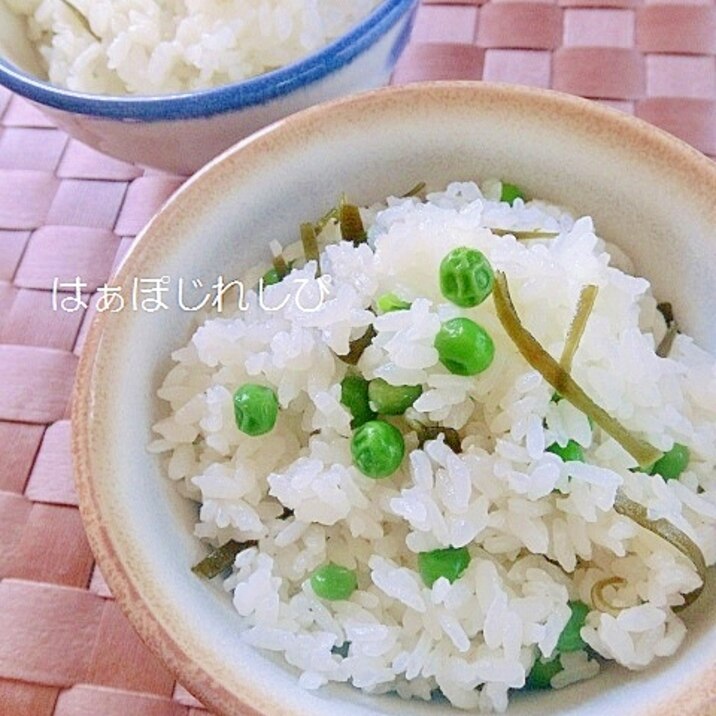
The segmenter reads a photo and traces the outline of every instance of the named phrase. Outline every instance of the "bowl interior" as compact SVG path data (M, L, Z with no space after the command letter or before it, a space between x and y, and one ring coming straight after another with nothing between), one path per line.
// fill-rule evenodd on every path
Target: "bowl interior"
M245 83L254 85L264 77L270 77L276 87L259 98L264 102L275 96L285 94L294 87L296 78L308 81L314 81L341 67L344 62L349 62L391 30L406 13L410 18L407 24L401 25L389 54L387 71L381 85L387 81L388 75L408 41L417 0L383 0L350 27L317 50L308 53L276 69L248 77L240 81L177 94L137 95L125 96L135 101L164 100L169 98L184 97L217 90L223 93L228 87L241 85ZM22 88L26 81L39 80L41 86L48 85L48 72L41 54L29 35L26 21L13 11L5 0L0 0L0 66L9 63L11 74L14 67L30 77L15 80ZM380 85L368 78L368 84L358 83L342 88L342 95L351 89L372 88ZM84 97L84 93L57 87L63 95ZM96 97L105 100L111 95L95 95L88 92L87 97ZM246 90L246 100L252 96L250 89L257 89L253 87ZM369 69L364 68L364 72L370 73ZM341 96L337 93L331 96Z
M0 0L0 56L4 57L21 69L41 79L47 79L47 75L38 52L30 41L25 24L7 5L4 0Z
M233 279L257 263L268 261L268 241L294 242L299 223L318 216L345 190L354 202L367 203L405 191L421 179L438 186L453 180L495 176L520 184L528 193L594 216L598 232L631 255L640 273L652 280L657 298L671 301L681 325L704 347L716 352L716 297L711 278L716 270L713 232L716 225L716 169L695 151L638 122L578 99L507 87L454 83L385 90L301 113L239 145L192 179L155 219L125 261L115 282L129 295L134 278L171 277L170 310L151 313L142 310L101 315L93 327L81 364L74 407L75 455L82 510L94 549L112 589L142 634L197 695L219 713L235 713L241 700L261 713L329 716L339 705L345 715L454 713L446 703L409 703L387 696L370 698L342 685L315 693L299 690L294 673L272 658L241 643L238 617L222 588L196 580L188 570L204 550L191 535L196 511L162 475L160 462L145 451L153 423L162 413L154 394L170 364L169 353L186 342L196 317L176 307L176 281L199 278L208 287L220 274ZM677 699L687 714L690 699L702 698L708 688L705 674L716 662L716 596L711 588L685 616L692 629L676 659L663 660L642 675L615 668L578 687L514 700L511 714L615 714L657 713Z

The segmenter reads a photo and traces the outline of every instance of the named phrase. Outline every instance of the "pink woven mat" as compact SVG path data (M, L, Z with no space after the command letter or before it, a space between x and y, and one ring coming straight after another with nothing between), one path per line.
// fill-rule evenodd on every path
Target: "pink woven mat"
M92 306L72 313L51 310L52 279L70 280L79 275L89 283L88 294L104 283L140 229L183 179L131 166L97 153L65 135L28 103L0 88L0 466L0 716L196 716L207 713L142 644L113 601L94 562L81 525L72 479L68 401ZM396 69L395 83L427 79L483 79L549 87L589 97L635 114L676 134L709 156L716 156L716 8L712 0L643 4L637 0L554 0L426 3L419 10L412 42Z

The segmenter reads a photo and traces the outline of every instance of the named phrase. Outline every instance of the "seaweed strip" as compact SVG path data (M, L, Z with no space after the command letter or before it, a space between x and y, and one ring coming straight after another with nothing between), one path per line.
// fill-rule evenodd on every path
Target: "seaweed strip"
M674 611L681 611L694 602L700 595L703 589L706 575L706 565L704 557L699 547L683 532L666 519L651 520L645 507L625 496L622 492L618 491L615 500L614 508L616 512L630 519L643 528L648 530L662 539L679 551L692 562L702 581L701 586L684 596L684 604L674 607Z
M347 354L338 356L342 361L350 365L356 365L365 350L371 343L373 339L377 334L373 326L371 324L363 335L349 343L349 350Z
M306 261L315 261L317 265L317 269L316 276L321 276L320 256L315 229L313 223L303 223L300 228L301 238Z
M419 182L412 188L407 192L400 197L403 198L409 198L417 196L422 192L423 192L426 187L426 182L422 181Z
M575 315L569 328L563 352L560 361L560 365L566 371L570 373L574 356L578 348L596 299L598 291L598 287L594 285L587 285L581 291Z
M557 392L589 417L612 437L643 467L650 466L664 454L647 442L634 436L614 418L594 402L576 382L542 346L537 339L522 325L510 296L507 280L504 272L496 271L493 296L498 317L504 329L528 363L543 376Z
M435 426L427 426L423 425L421 430L417 430L419 442L419 446L422 447L426 441L437 439L442 433L445 443L453 452L457 454L462 452L461 441L459 434L454 428L450 428L437 425Z
M555 232L540 230L527 230L507 229L487 227L492 233L498 236L505 236L510 235L514 236L517 240L548 239L556 238L559 234L559 232Z
M290 271L290 268L286 262L282 254L277 254L272 259L272 264L280 281L287 276Z
M342 239L345 241L350 241L356 246L367 241L367 236L358 207L352 204L345 203L340 207L339 220Z
M613 576L595 582L590 591L591 601L595 608L601 611L610 613L619 611L619 608L608 601L603 594L604 590L609 586L614 586L626 584L626 580L618 576Z
M258 541L252 540L241 542L230 540L227 543L213 550L202 560L192 567L192 571L197 575L206 579L211 579L217 576L232 566L237 555L244 550L258 545Z
M657 309L662 315L667 325L667 331L655 350L657 356L664 358L668 357L673 345L674 340L679 331L678 325L675 319L672 304L668 302L662 302L657 305Z

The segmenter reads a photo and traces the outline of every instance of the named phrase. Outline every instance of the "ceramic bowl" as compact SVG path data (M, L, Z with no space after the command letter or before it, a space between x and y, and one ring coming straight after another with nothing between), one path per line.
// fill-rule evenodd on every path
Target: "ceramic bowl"
M438 186L452 180L499 176L521 185L526 192L594 216L599 233L631 254L641 274L651 278L658 296L672 301L684 329L711 351L716 351L716 289L716 167L698 152L647 124L585 100L543 91L487 84L437 83L378 91L304 111L239 144L193 177L149 224L123 263L115 282L128 293L135 277L201 278L206 286L218 273L240 277L248 267L268 260L268 240L294 241L299 222L321 214L345 190L355 202L370 203L424 180ZM74 457L82 512L92 545L108 583L139 633L196 696L216 713L315 716L421 715L444 716L457 713L444 703L404 702L393 696L366 696L342 684L311 693L298 688L296 674L277 659L241 643L239 618L222 586L197 579L188 570L206 551L192 535L196 511L163 475L158 459L147 452L152 425L163 410L154 394L170 363L169 352L187 342L195 317L174 307L160 313L127 310L95 319L81 360L73 405ZM704 715L716 702L716 591L712 581L696 605L684 613L690 631L677 656L638 674L613 666L593 680L560 691L516 696L509 710L514 716L561 715L583 716Z
M312 105L350 93L382 86L387 83L397 60L408 41L418 0L386 0L349 32L324 48L292 64L251 79L207 90L177 95L136 97L104 96L78 93L50 84L21 22L0 0L0 83L32 101L72 136L103 152L123 160L188 175L237 141L281 118Z

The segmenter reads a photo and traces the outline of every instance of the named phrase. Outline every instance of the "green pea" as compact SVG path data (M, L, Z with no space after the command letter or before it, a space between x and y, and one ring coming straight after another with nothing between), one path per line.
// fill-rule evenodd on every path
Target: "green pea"
M485 329L470 319L463 317L458 317L447 321L443 323L434 341L434 345L438 352L440 361L450 372L457 375L468 376L475 375L487 369L491 364L494 358L495 347L492 339Z
M368 386L368 394L371 408L379 413L387 415L402 415L419 398L423 391L422 386L418 385L410 386L406 385L394 386L379 378L371 381Z
M650 474L660 475L665 480L678 479L688 465L690 458L690 452L688 447L679 443L675 443L673 447L660 458L654 465Z
M421 552L418 556L418 565L422 580L430 588L439 577L446 577L451 584L458 579L469 565L471 558L467 547L455 548L450 547L426 552Z
M264 287L280 283L284 279L279 274L276 268L274 267L265 272L263 276L263 283ZM290 271L292 269L295 262L290 260L287 265L287 269Z
M234 413L237 426L239 430L250 436L259 436L271 432L276 422L279 408L276 394L272 389L265 386L249 383L242 386L236 390L233 397Z
M279 283L282 280L275 268L270 268L263 276L263 282L264 286L274 285Z
M519 187L513 184L505 182L502 182L502 187L500 201L509 203L511 206L517 198L526 199L525 195Z
M525 685L527 689L539 690L551 688L551 679L563 670L559 655L546 660L541 657L536 659L528 676Z
M369 405L368 388L368 382L362 376L354 375L347 375L341 383L341 403L347 407L353 417L351 424L351 428L355 429L366 422L374 419L376 415Z
M557 651L561 653L578 651L584 648L586 645L580 634L580 630L584 626L587 615L591 609L586 604L580 601L573 601L568 603L571 610L571 615L568 621L560 635L557 644Z
M399 310L406 310L411 307L411 303L403 300L393 293L386 293L377 298L376 305L380 313L386 313Z
M351 451L355 464L362 473L370 478L379 479L387 477L397 470L403 460L405 449L404 439L400 431L392 425L382 420L372 420L365 423L354 431L351 442Z
M317 569L312 575L310 579L312 590L320 598L333 601L348 599L357 588L357 578L354 571L337 565L332 563L329 563Z
M554 454L561 458L563 462L574 461L584 462L584 455L582 447L575 440L569 440L565 446L561 446L556 442L547 447L546 451Z
M483 302L492 291L494 283L494 273L490 264L486 257L479 251L465 247L460 247L449 252L441 262L439 273L441 292L446 299L459 306L468 308L476 306Z

